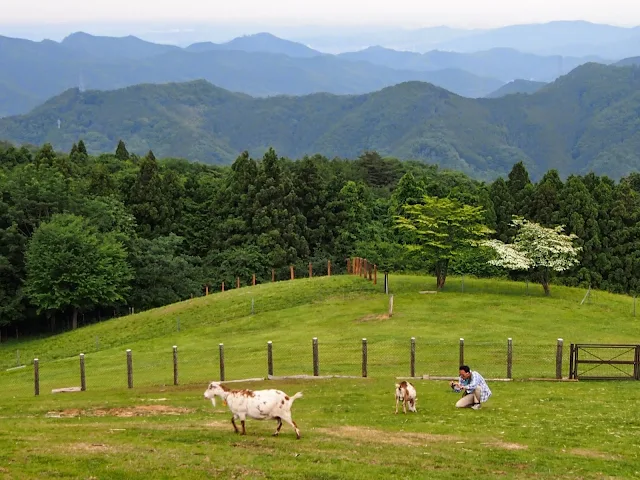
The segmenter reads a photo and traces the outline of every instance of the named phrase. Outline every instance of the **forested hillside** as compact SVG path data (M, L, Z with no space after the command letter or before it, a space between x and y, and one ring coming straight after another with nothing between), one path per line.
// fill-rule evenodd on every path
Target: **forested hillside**
M142 157L130 153L121 141L113 154L89 155L82 140L67 153L57 153L48 144L33 150L0 143L0 320L4 336L19 332L57 330L109 317L132 306L138 311L202 294L206 283L216 290L224 282L234 286L237 276L245 286L255 272L258 282L270 281L273 268L278 279L288 278L290 264L305 273L307 262L324 266L330 258L335 273L344 272L346 256L360 255L379 265L380 269L432 272L433 260L404 249L408 236L392 227L404 204L419 202L424 195L453 198L464 204L483 207L483 223L496 232L492 236L507 242L513 235L510 219L516 214L545 225L566 224L568 232L577 234L581 263L554 281L622 292L636 292L640 285L639 233L640 177L636 172L618 182L597 175L571 176L563 182L555 170L547 171L539 182L532 184L523 163L515 164L507 176L488 184L425 163L397 161L369 151L353 161L314 156L293 161L279 156L272 148L257 159L243 152L230 167L219 167L173 159L157 160L151 151ZM455 258L449 266L449 272L482 276L504 275L500 269L488 265L489 252L477 248Z
M124 139L130 150L142 156L151 148L160 157L181 157L209 163L230 164L245 149L260 156L270 145L287 157L294 158L321 153L328 157L355 158L366 150L376 150L383 155L419 160L462 171L477 178L490 180L507 174L513 164L522 160L536 180L550 169L557 169L561 175L593 172L619 179L640 167L640 128L637 113L640 104L640 69L636 67L615 67L591 63L580 67L530 95L512 95L495 99L467 99L426 83L408 82L366 95L348 96L317 94L300 97L279 96L270 98L256 98L227 91L202 81L163 85L141 85L109 92L68 90L27 115L0 120L0 139L39 145L49 141L56 148L68 151L81 137L92 154L110 150L119 139Z

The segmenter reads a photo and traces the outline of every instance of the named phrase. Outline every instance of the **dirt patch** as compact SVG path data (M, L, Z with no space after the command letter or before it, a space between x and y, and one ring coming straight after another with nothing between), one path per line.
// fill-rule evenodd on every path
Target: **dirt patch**
M108 416L121 417L149 416L156 415L179 415L193 412L193 409L177 407L172 407L164 405L139 405L141 406L118 408L85 410L75 409L68 409L60 411L51 411L46 414L47 417L56 418L70 418L82 416L95 417L104 417Z
M587 458L603 459L608 460L617 460L620 458L614 455L601 452L594 450L587 449L581 448L570 449L569 452L570 454Z
M386 320L390 318L388 314L380 314L378 315L372 314L360 318L356 320L356 323L362 323L379 321Z
M107 445L101 444L77 443L71 445L71 450L76 452L80 451L93 453L98 452L102 453L110 451L113 451L113 448Z
M459 437L449 435L445 435L405 432L390 432L366 427L348 426L344 426L333 429L323 428L316 429L319 432L334 436L352 439L358 441L366 441L378 443L401 445L409 445L413 446L422 445L429 442L447 442L459 440Z
M525 450L529 448L527 447L529 446L520 444L498 441L497 442L487 443L483 443L482 445L495 447L500 448L507 450Z

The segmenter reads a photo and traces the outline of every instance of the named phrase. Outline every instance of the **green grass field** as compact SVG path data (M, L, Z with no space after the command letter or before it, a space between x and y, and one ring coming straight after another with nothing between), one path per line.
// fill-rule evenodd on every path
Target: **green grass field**
M513 337L513 378L554 377L556 338L564 338L566 355L569 343L638 343L640 321L634 317L631 298L597 292L581 306L585 291L553 286L551 298L544 298L540 286L494 281L450 278L444 291L435 295L418 293L435 287L431 277L391 276L395 314L387 319L388 299L381 288L358 278L342 276L299 280L232 290L82 328L55 337L6 342L0 345L0 422L0 478L200 478L213 475L222 478L446 478L462 475L477 478L631 478L640 476L640 415L637 408L638 382L492 382L493 397L481 411L453 409L457 397L443 381L414 381L418 391L418 414L394 415L393 385L396 377L409 375L410 337L416 337L416 374L456 375L459 337L465 338L465 361L488 377L506 376L506 340ZM208 381L219 378L218 343L224 343L226 380L267 376L266 342L273 341L275 375L312 374L312 337L319 338L320 374L361 375L361 338L368 338L368 378L268 381L237 384L249 388L280 388L292 394L301 389L305 396L296 401L292 412L304 435L299 442L285 424L279 438L270 437L276 422L247 421L248 436L235 436L226 406L214 407L201 396ZM87 392L52 394L51 389L80 385L78 353L86 353ZM134 389L127 389L125 349L133 351ZM180 386L173 386L172 345L178 345ZM32 360L40 359L40 396L34 397ZM26 366L16 369L16 349Z

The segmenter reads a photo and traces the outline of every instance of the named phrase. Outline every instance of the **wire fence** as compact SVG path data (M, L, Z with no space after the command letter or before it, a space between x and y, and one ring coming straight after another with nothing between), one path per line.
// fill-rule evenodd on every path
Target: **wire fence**
M185 346L148 347L123 351L104 351L51 361L32 360L28 365L12 368L0 373L0 386L5 394L15 397L38 394L49 394L59 389L67 389L100 391L114 389L139 388L164 386L205 384L213 380L229 381L256 378L268 378L304 375L312 376L391 377L456 376L459 364L467 364L489 379L523 379L538 378L551 379L569 376L569 348L560 341L543 344L523 344L507 339L503 342L466 343L462 338L457 342L423 342L418 338L381 338L363 339L334 339L310 338L306 345L282 341L272 342L259 346L202 343Z

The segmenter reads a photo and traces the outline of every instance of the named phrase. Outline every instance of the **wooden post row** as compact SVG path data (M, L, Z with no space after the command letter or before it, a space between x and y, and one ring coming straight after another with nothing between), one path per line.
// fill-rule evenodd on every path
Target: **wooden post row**
M268 375L273 376L273 348L272 341L268 341L267 344L267 351Z
M85 365L85 357L84 353L80 353L80 373L81 387L81 391L86 391L86 386Z
M173 371L174 385L178 386L178 355L177 346L173 346Z
M410 375L411 377L415 377L415 363L416 345L416 341L415 337L411 337L410 362Z
M131 349L127 349L126 351L127 361L127 376L128 388L133 388L133 370L132 357L132 353Z
M331 260L328 260L328 267L327 265L328 276L331 276Z
M319 338L315 337L312 339L313 361L313 375L315 376L319 376L319 358L318 343L318 339Z
M367 339L363 337L362 342L362 377L367 377L368 373L367 368L368 358L367 343Z
M562 337L557 339L556 362L556 379L562 379L562 373L563 351L563 341Z
M39 359L35 357L34 362L34 386L35 396L39 396L40 389L39 372Z
M512 339L513 338L508 338L507 345L507 377L505 377L511 380L512 376L513 350Z
M224 381L225 379L225 373L224 352L224 344L220 342L219 347L219 356L220 376L220 381Z

